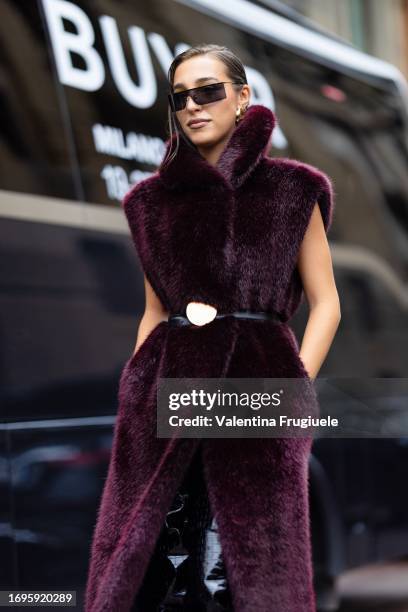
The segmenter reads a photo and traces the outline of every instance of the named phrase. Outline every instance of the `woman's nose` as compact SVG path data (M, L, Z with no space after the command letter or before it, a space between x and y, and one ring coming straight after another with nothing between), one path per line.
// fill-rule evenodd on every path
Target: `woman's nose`
M190 108L190 102L192 103L192 107L193 109L198 106L201 106L195 102L191 96L187 96L186 103L186 107L187 109Z

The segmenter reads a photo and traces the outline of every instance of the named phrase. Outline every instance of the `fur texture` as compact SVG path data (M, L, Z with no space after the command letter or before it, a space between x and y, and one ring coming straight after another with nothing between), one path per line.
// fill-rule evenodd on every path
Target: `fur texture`
M167 321L159 323L124 366L119 383L118 408L111 459L99 510L92 545L85 606L86 612L128 612L140 586L167 512L195 452L202 452L204 471L212 510L217 522L226 569L236 612L311 612L315 611L308 502L308 462L313 438L204 439L156 438L156 390L159 377L307 377L295 336L288 323L301 302L302 286L296 266L298 251L316 201L319 205L326 230L331 226L334 202L333 186L328 176L313 166L287 158L267 158L267 153L277 116L263 105L252 105L236 128L215 168L182 139L176 160L136 185L124 196L123 207L143 270L166 308L171 312L183 312L187 303L194 300L210 303L222 311L246 309L279 311L283 323L230 319L218 319L202 327L169 328ZM312 386L309 401L316 401Z

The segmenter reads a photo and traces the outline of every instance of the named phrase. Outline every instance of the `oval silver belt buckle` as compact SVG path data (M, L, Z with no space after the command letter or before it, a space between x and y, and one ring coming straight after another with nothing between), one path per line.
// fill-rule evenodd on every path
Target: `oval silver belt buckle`
M186 309L186 315L190 322L195 325L202 326L211 322L216 317L217 313L217 309L213 306L200 302L188 302Z

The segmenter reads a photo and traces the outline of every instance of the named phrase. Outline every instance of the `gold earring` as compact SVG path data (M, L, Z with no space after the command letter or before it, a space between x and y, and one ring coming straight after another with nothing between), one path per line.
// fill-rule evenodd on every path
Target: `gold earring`
M245 114L247 110L249 105L247 104L245 108L241 107L237 108L236 113L236 118L235 123L237 124L242 119Z

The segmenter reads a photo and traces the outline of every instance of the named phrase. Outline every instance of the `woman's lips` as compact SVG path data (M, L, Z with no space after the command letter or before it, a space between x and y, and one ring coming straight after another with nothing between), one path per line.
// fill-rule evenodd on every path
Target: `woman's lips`
M209 123L209 120L202 120L204 121L196 122L195 122L189 125L190 128L192 129L196 129L200 128Z

